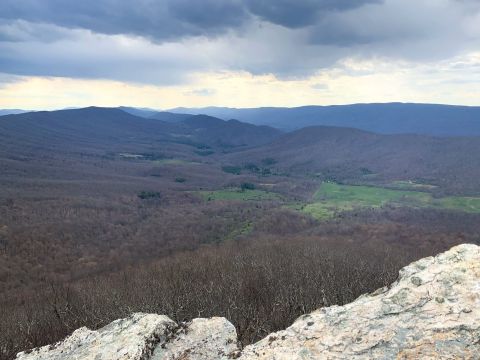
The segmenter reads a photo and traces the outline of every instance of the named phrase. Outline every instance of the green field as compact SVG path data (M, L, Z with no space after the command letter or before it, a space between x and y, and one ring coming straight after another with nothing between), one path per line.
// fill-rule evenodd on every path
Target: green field
M402 206L418 208L432 208L453 210L474 213L480 213L480 198L470 197L456 197L434 198L430 193L419 191L398 190L369 186L357 186L341 185L333 183L323 183L320 188L313 196L313 202L303 207L302 211L311 215L316 218L321 219L331 218L338 212L351 211L357 209L368 208L377 209L385 205Z
M212 191L202 191L198 192L206 201L222 200L252 201L282 201L282 196L276 193L262 190L242 190L238 188L230 188L232 189L227 189Z
M434 201L433 206L443 208L445 209L458 210L471 213L480 213L480 198L476 197L445 197Z

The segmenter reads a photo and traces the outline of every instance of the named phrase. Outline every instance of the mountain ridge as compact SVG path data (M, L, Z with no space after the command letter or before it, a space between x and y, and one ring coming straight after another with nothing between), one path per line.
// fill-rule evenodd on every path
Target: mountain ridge
M480 137L442 137L414 134L380 134L353 128L322 126L313 126L287 133L269 143L256 148L230 154L226 157L230 163L239 165L247 163L261 164L262 159L272 159L278 171L291 173L306 172L314 176L319 176L336 181L355 180L362 182L367 180L372 181L377 176L379 181L386 181L396 179L416 179L435 182L454 192L457 186L465 186L473 195L480 185L480 160L477 155L480 151Z
M409 133L415 133L427 135L448 136L480 135L480 107L474 106L410 103L397 103L379 103L323 106L311 105L289 108L276 107L242 108L209 107L205 108L178 108L167 110L176 113L206 114L224 119L234 118L247 122L272 126L289 131L308 126L325 125L357 128L386 134Z
M146 144L160 140L169 142L202 143L212 146L221 143L227 146L247 146L258 145L268 142L281 133L279 130L264 126L258 126L247 123L226 121L211 117L189 115L180 121L172 122L136 116L117 108L92 107L63 110L31 112L0 116L0 137L14 145L12 139L19 139L17 145L40 144L47 146L54 144L70 146L78 142L88 145L96 144L102 147L107 144L121 145L137 141ZM198 119L203 119L203 123L199 122ZM204 123L208 118L209 124Z

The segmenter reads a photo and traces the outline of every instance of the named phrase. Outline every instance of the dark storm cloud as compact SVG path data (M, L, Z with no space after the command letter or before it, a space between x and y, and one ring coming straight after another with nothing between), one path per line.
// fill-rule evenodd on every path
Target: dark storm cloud
M309 76L349 58L364 59L377 58L418 62L442 60L460 54L479 50L480 30L480 0L132 0L0 0L0 72L21 75L37 75L111 79L123 81L168 85L184 82L197 73L225 71L244 71L254 74L273 74L282 79L288 79Z
M368 3L377 3L384 0L156 0L137 0L133 1L117 0L88 0L76 1L54 0L1 0L0 5L0 18L53 24L69 28L81 28L105 34L132 34L147 37L158 41L169 40L179 37L201 35L216 35L231 29L238 29L255 15L265 21L291 28L303 27L315 23L318 17L327 12L355 8Z
M213 0L172 0L168 2L168 7L170 14L179 20L196 27L209 29L213 28L234 27L240 26L247 16L242 6L241 2L237 1Z
M318 18L323 13L354 8L361 6L368 3L378 3L384 0L245 0L250 11L264 20L280 25L293 28L298 28L314 24Z
M0 18L14 20L25 20L31 22L48 23L69 28L81 28L104 34L130 34L142 36L161 41L173 39L177 37L201 35L212 35L220 33L230 28L239 26L247 19L247 14L241 2L234 0L137 0L133 1L117 0L88 0L76 1L54 0L1 0L0 5Z

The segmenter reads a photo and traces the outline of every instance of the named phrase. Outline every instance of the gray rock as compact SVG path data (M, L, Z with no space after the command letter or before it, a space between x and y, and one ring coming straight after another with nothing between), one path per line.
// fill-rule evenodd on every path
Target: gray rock
M167 317L162 315L137 313L126 319L117 320L97 331L92 331L86 328L80 328L63 341L51 346L46 346L29 352L18 353L17 360L44 360L48 359L57 360L142 360L146 359L167 360L179 360L196 359L200 360L221 359L230 359L238 356L237 334L234 326L224 318L196 319L186 324L178 325Z
M364 295L348 305L324 308L303 316L287 329L271 334L264 339L241 350L237 348L235 327L224 318L198 319L179 326L167 317L158 315L135 314L129 318L116 321L95 332L82 327L61 343L16 355L20 360L67 359L94 359L99 360L116 359L193 360L238 358L242 360L262 359L268 360L323 359L480 359L480 247L473 245L460 245L440 255L420 260L402 269L398 280L388 288L380 289L369 295Z
M434 258L422 259L402 269L398 280L387 289L382 289L371 295L362 296L352 303L341 307L335 306L321 309L300 318L291 327L270 335L259 342L245 348L240 359L244 360L259 359L292 359L480 359L480 247L473 245L460 245Z
M84 327L76 330L73 334L63 341L56 344L39 348L32 351L19 353L16 359L23 360L65 360L114 360L119 359L138 360L149 359L155 347L160 343L164 343L169 333L176 327L175 323L166 316L151 314L136 313L128 318L117 320L97 331L93 331Z
M217 317L209 319L195 319L179 329L172 340L163 346L157 346L151 360L166 360L185 359L208 360L214 359L225 360L235 357L238 352L237 341L237 334L234 326L224 318Z

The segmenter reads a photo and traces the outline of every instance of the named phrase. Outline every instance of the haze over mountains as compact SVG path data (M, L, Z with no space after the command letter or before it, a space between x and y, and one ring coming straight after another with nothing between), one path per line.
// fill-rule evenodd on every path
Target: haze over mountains
M89 108L53 111L49 112L44 111L2 116L0 118L0 137L2 141L2 147L11 146L22 152L29 146L48 148L68 147L77 148L128 148L133 144L138 147L146 147L152 142L165 141L180 144L218 146L230 147L259 145L269 142L282 132L268 126L257 126L237 121L225 121L204 115L186 115L183 121L173 123L160 120L138 117L118 109L90 107Z
M28 111L17 109L0 109L0 116L12 114L18 114L23 113Z
M290 108L273 107L245 108L212 107L198 108L178 108L162 111L152 109L120 106L118 109L135 116L160 120L167 122L181 122L191 115L206 115L225 120L233 119L257 125L267 125L285 131L290 131L309 126L316 126L320 125L342 127L355 128L383 134L419 134L439 136L473 136L480 135L480 107L433 104L399 103L373 103L369 104L335 105L331 106L306 106ZM0 115L16 114L28 112L24 110L8 109L0 111Z
M320 173L337 181L348 179L360 179L367 174L376 174L379 180L392 179L421 179L441 186L444 191L456 193L474 193L480 185L480 137L436 137L418 134L380 134L352 128L329 126L318 126L308 127L285 134L275 128L263 125L255 125L234 120L225 121L208 115L195 115L135 110L139 115L148 113L149 117L140 117L116 108L91 108L44 112L34 112L0 117L0 150L9 158L14 154L32 154L36 151L106 154L104 153L154 153L156 157L171 152L170 156L188 158L201 156L207 159L213 156L217 162L241 167L247 164L260 164L264 158L275 159L275 168L294 173L311 174ZM359 118L377 110L378 120L382 114L389 113L399 104L373 105L331 108L273 109L269 111L289 116L304 111L312 113L333 109L334 118L348 111ZM433 133L450 129L457 135L469 127L456 127L455 114L467 114L462 121L471 125L468 135L476 134L475 129L480 132L480 122L472 118L477 108L446 107L451 111L440 120L442 126L432 126L429 131ZM364 127L377 127L381 121L391 123L389 129L394 133L399 132L406 124L395 127L395 121L383 117L380 121L363 122ZM410 109L415 108L421 109L420 114L433 114L439 109L435 106L405 106ZM426 124L433 124L436 120L429 118L419 125L427 130ZM404 132L411 132L416 123L410 122L411 127ZM357 113L354 109L364 109Z
M356 128L386 134L411 133L444 136L480 135L480 107L427 104L399 103L386 103L384 104L361 104L326 106L306 106L294 108L277 108L273 107L242 109L217 107L196 108L177 108L169 111L176 113L205 114L224 119L235 119L256 124L268 125L286 130L293 130L308 126L321 125L335 126Z

